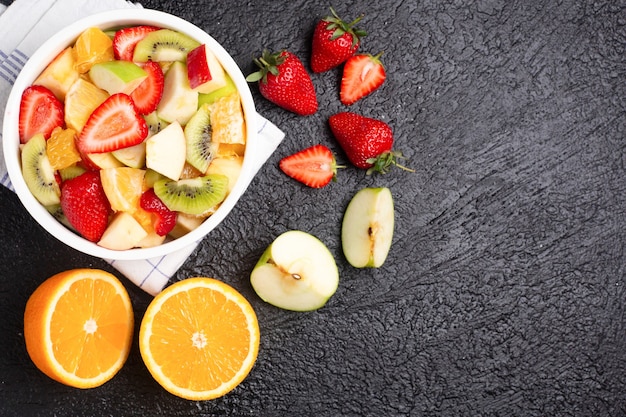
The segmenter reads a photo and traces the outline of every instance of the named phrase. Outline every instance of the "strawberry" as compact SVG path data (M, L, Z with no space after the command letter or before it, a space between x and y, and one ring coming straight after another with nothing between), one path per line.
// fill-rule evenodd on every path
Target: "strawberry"
M285 174L310 187L315 188L321 188L325 186L332 180L336 180L336 169L344 167L336 165L334 157L331 150L324 145L318 144L297 152L282 159L279 163L279 167Z
M352 164L359 168L366 169L368 175L374 172L386 173L393 164L412 173L412 170L397 163L396 159L402 157L401 153L392 151L394 139L391 127L382 121L350 112L343 112L332 115L329 119L330 129Z
M133 101L138 112L143 115L153 112L157 107L162 97L164 85L164 75L160 65L152 61L148 61L143 67L148 76L142 83L131 92L130 96Z
M309 115L315 113L318 108L316 93L310 77L299 58L290 52L284 51L273 53L265 50L260 58L253 60L260 70L249 75L245 80L252 82L258 81L259 91L266 99L287 110L300 115Z
M353 27L364 17L361 16L349 23L344 22L331 6L332 16L328 16L318 22L314 30L312 43L311 62L310 60L312 72L320 73L331 69L340 65L356 52L359 47L361 38L366 35L365 31Z
M165 236L175 227L177 219L177 212L170 210L155 193L153 188L150 188L141 195L140 200L140 205L143 209L156 215L156 219L154 225L156 233L161 236Z
M25 89L21 98L18 129L21 143L26 143L33 136L39 133L43 133L45 138L49 138L53 128L64 125L64 104L47 88L36 84Z
M149 33L161 28L145 25L139 25L141 26L130 27L118 30L114 35L113 42L114 55L116 59L131 61L133 60L133 55L136 44L141 40Z
M375 56L368 54L357 54L350 57L344 65L340 91L340 101L346 105L350 105L370 94L381 86L386 78L386 74L385 69L380 60L381 53Z
M96 171L88 171L76 177L65 181L61 184L61 207L64 214L69 222L81 236L93 242L98 242L108 225L109 216L111 209L100 180L100 173Z
M132 100L128 95L121 93L112 95L96 108L87 121L77 140L77 147L82 154L109 152L141 143L148 136L148 127L143 117L139 115Z

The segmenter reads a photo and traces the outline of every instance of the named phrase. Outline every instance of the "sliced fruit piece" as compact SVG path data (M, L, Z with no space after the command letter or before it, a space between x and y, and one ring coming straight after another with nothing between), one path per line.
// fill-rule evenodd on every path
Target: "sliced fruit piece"
M198 105L199 107L205 104L212 104L218 99L222 97L228 96L232 94L237 92L237 88L231 77L226 73L224 73L226 84L225 86L218 89L207 94L199 93L199 100Z
M67 127L71 128L80 133L93 111L105 101L109 96L109 94L83 78L79 78L71 86L66 95L64 108L65 114L64 116Z
M100 180L100 174L96 171L88 171L83 174L62 183L61 188L61 205L64 213L72 227L84 238L93 242L98 242L107 227L109 218L110 206Z
M200 45L197 41L182 33L168 29L161 29L149 33L135 45L133 57L133 61L138 62L146 62L150 60L155 62L168 61L185 61L187 57L188 52L194 49Z
M63 168L59 170L59 174L61 179L61 182L74 178L86 172L86 169L81 166L77 165L73 165L65 168Z
M261 299L279 308L296 311L309 311L321 308L336 291L338 287L339 277L338 271L334 258L324 243L311 234L297 230L291 230L280 235L271 243L262 255L251 273L250 280L255 291Z
M26 143L30 138L41 132L47 140L53 129L64 124L64 114L63 105L48 88L38 85L36 86L30 86L25 89L21 97L18 129L21 143Z
M189 83L191 88L197 92L207 94L227 86L226 74L222 66L215 55L208 48L205 43L188 52L187 59L187 66Z
M230 144L221 142L218 148L217 157L222 157L243 156L245 153L245 144Z
M213 159L205 174L220 174L228 176L228 193L231 192L240 175L243 163L243 156L231 156L229 157L222 157Z
M149 137L159 132L166 127L169 123L159 118L156 111L150 113L143 116L148 126L149 132Z
M58 127L52 131L51 135L46 144L46 153L50 162L51 166L54 171L69 167L81 160L81 156L75 145L76 132L72 129L65 129Z
M365 188L357 192L353 197L347 207L343 218L341 235L343 251L346 258L351 265L358 268L369 267L379 268L386 259L391 246L394 228L394 207L392 195L388 188L382 187L380 188Z
M110 153L119 161L125 165L132 168L142 168L145 166L146 148L146 140L136 145L129 147L116 150Z
M122 167L125 165L113 156L112 152L107 152L105 153L92 153L83 155L83 163L91 170L96 170Z
M187 79L186 66L183 62L172 62L172 64L165 75L163 94L157 108L157 113L159 117L169 123L177 121L184 126L198 108L198 93L192 90Z
M156 381L170 393L189 400L208 400L220 397L231 391L244 380L252 368L257 358L260 340L260 332L256 315L248 301L234 288L216 279L201 277L195 277L180 281L168 287L155 297L148 307L142 320L139 335L139 347L144 363Z
M133 61L133 55L136 44L141 40L149 33L161 29L157 27L146 25L135 26L121 29L115 32L113 39L113 46L115 58L120 60Z
M209 105L203 105L198 110L189 120L184 129L184 133L186 141L186 161L202 173L206 172L217 151L219 144L212 140L212 135L211 116L209 112Z
M157 181L162 180L167 178L163 175L151 169L146 169L146 172L144 178L144 188L146 189L153 188L154 185Z
M210 106L209 111L211 115L211 120L213 132L212 137L215 142L220 143L245 144L245 123L239 94L235 93L218 99Z
M37 134L30 139L23 147L21 153L22 172L27 186L33 195L42 205L47 206L53 205L59 203L60 191L59 186L56 180L54 171L46 153L46 140L42 134Z
M312 188L321 188L329 184L332 180L336 180L336 174L337 168L342 168L342 166L337 166L332 151L327 147L321 144L317 144L297 152L282 159L279 163L279 167L285 174L298 181Z
M179 238L194 230L202 224L205 219L204 217L195 216L179 212L177 216L177 220L175 226L169 234L174 238Z
M91 66L97 63L102 62L110 61L114 59L113 44L111 38L103 31L96 27L91 27L82 32L77 39L73 48L75 63L75 69L82 74L86 73L90 70Z
M153 213L155 218L154 227L155 232L160 236L164 236L171 232L176 224L177 212L171 210L158 198L153 189L148 189L141 195L140 202L140 207L148 212Z
M174 121L158 133L146 139L146 167L155 171L173 180L179 179L185 163L186 155L186 143L183 129L179 123Z
M204 174L188 163L186 162L181 173L180 179L185 179L198 177L203 175Z
M100 177L103 189L109 201L111 208L115 211L125 211L131 213L138 207L140 198L143 192L143 188L145 171L140 169L124 167L118 168L110 168L100 170Z
M178 181L164 180L157 181L154 185L154 192L170 210L193 215L202 215L208 212L223 201L226 196L228 188L228 176L217 174L206 175L206 176L187 179L183 179Z
M109 152L141 143L147 137L148 129L146 122L137 112L132 101L128 95L119 92L107 98L90 116L77 141L77 148L84 154Z
M68 47L59 53L37 78L33 83L35 85L40 85L47 88L61 101L65 101L65 96L70 87L78 78L79 74L74 67L75 62L74 59L72 47Z
M61 272L45 280L32 294L27 301L24 314L24 338L27 351L34 364L45 374L56 381L73 387L86 389L100 386L112 378L122 367L128 356L132 343L134 320L134 314L129 296L124 286L114 275L100 269L74 269Z
M167 237L166 235L162 236L157 234L154 230L148 232L147 236L143 239L137 243L136 247L141 248L145 248L154 247L160 245L164 243Z
M98 245L113 250L127 250L136 247L140 241L144 239L148 234L137 220L128 212L118 212L113 218L111 222L104 232L101 238L98 242Z
M340 101L346 105L350 105L370 94L380 87L384 82L386 78L386 73L383 65L380 60L382 52L375 56L368 54L359 54L351 56L346 62L343 69L343 73L340 90Z
M132 93L143 81L147 79L148 75L143 69L133 62L120 60L101 62L93 65L89 71L89 76L91 80L95 85L111 94L121 93L128 94Z
M155 111L162 97L164 86L164 75L162 70L158 63L150 61L143 66L143 70L147 73L147 78L131 93L131 97L139 113L145 115Z

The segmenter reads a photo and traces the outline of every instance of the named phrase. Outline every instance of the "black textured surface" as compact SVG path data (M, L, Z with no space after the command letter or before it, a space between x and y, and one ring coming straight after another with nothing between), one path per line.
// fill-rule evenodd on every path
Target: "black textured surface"
M317 115L303 118L285 112L264 101L253 87L258 110L288 134L225 222L207 237L174 279L198 275L217 276L239 289L256 308L263 336L257 363L246 380L229 395L211 402L190 402L170 396L153 381L141 360L135 340L128 363L112 381L97 389L78 391L50 380L33 367L24 349L22 313L27 297L43 279L61 270L88 266L112 270L104 262L70 250L39 229L9 190L0 189L0 340L0 416L138 415L335 416L626 416L626 256L625 252L626 4L623 0L587 1L409 1L361 2L336 0L332 5L347 18L366 13L361 25L369 32L361 51L376 53L383 50L389 79L377 93L353 106L354 111L390 122L395 132L397 148L403 151L415 173L396 171L384 177L369 177L353 168L340 171L338 181L321 190L308 189L285 177L276 166L280 157L317 142L328 144L344 160L326 125L328 115L347 109L338 102L339 70L312 76L321 106ZM316 19L327 14L327 3L223 0L211 2L144 1L144 6L176 14L205 29L228 49L246 74L252 70L252 58L264 48L292 50L308 64L310 38ZM313 233L328 245L338 263L341 279L338 292L322 310L309 313L285 312L263 303L250 288L248 276L261 251L281 232L297 228ZM347 264L340 249L340 221L347 202L356 191L367 186L390 186L397 205L396 233L388 262L378 270L356 270ZM139 323L150 297L128 284Z

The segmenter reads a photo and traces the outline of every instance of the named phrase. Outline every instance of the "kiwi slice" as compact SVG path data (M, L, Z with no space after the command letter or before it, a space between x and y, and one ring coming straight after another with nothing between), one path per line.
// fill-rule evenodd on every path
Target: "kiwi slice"
M158 117L157 111L155 111L143 116L144 120L145 120L149 131L149 137L159 132L165 128L169 123Z
M46 141L42 133L34 136L23 146L21 154L22 170L23 176L27 186L33 195L42 205L47 206L55 205L60 203L60 188L56 180L54 170L51 165L46 152Z
M157 62L170 61L186 61L187 53L200 45L198 42L186 35L176 31L168 29L161 29L149 33L140 41L136 45L134 50L133 61L138 62L146 62L150 60Z
M212 129L209 105L203 105L197 111L189 120L184 129L184 133L186 140L186 159L188 163L201 172L205 173L218 150L219 144L212 141Z
M86 169L80 166L76 165L72 165L65 168L59 170L59 174L61 178L62 182L76 177L86 172Z
M167 179L157 181L154 185L154 192L170 210L198 216L203 215L222 202L226 196L228 189L228 177L220 174L211 174L205 176L175 181Z

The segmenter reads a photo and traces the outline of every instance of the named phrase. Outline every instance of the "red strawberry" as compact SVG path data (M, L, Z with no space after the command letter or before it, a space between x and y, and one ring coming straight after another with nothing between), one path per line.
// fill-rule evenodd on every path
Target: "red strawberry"
M310 77L300 60L290 52L284 51L273 54L265 50L260 58L253 60L260 70L251 74L245 79L249 82L259 81L259 91L266 99L283 108L300 115L309 115L315 113L318 108L318 104L314 87Z
M354 55L347 60L344 66L340 92L340 99L343 104L350 105L370 94L381 86L386 78L386 74L385 69L380 60L381 53L375 56L367 54L360 54Z
M344 168L341 166L337 166L331 150L324 145L318 144L302 150L284 158L280 161L279 166L282 171L289 176L306 185L313 188L320 188L325 186L332 180L336 180L336 168Z
M344 22L331 6L332 16L328 16L318 22L314 30L312 43L311 64L311 68L313 72L318 73L323 72L338 66L355 53L359 46L361 38L366 35L365 31L353 27L364 17L361 16L349 23Z
M155 193L153 188L150 188L141 195L140 200L140 205L143 209L156 215L156 219L154 225L156 233L161 236L165 236L175 227L177 218L177 212L170 210Z
M143 67L148 76L136 89L131 92L130 96L132 99L138 112L143 115L153 112L157 107L162 97L164 85L164 75L160 65L152 61L148 61Z
M329 121L331 130L352 164L359 168L366 169L368 175L374 172L386 173L393 164L405 170L413 171L395 162L398 157L402 157L401 153L392 151L394 139L392 130L388 124L379 120L348 112L343 112L330 116Z
M43 86L36 85L27 87L23 92L20 105L19 124L19 134L21 143L25 143L33 136L39 133L43 133L46 139L49 138L50 134L54 128L64 124L64 106L62 102L58 100L50 90Z
M76 177L65 181L61 184L61 207L64 214L69 222L81 236L93 242L98 242L108 225L109 216L111 209L100 180L100 173L95 171L88 171Z
M141 143L148 136L148 127L143 117L139 115L132 100L127 94L118 93L111 96L95 109L88 119L77 141L77 147L82 154L109 152Z
M116 59L131 61L133 60L133 55L136 44L141 40L149 33L161 28L145 25L139 25L141 26L130 27L118 30L114 35L113 42L114 55Z

